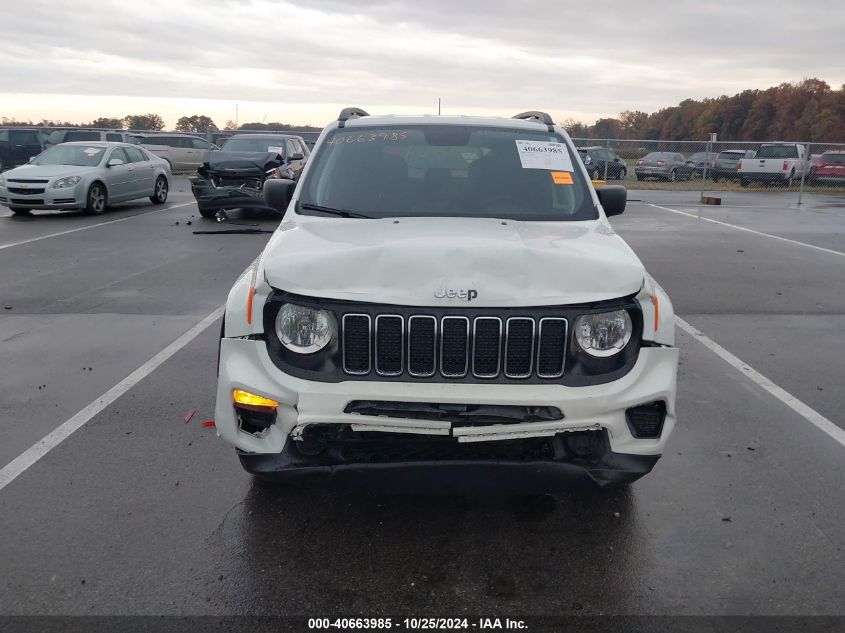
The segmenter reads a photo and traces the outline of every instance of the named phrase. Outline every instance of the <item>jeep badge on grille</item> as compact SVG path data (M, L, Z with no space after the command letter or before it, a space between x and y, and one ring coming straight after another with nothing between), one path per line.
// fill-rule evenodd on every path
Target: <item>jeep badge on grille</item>
M465 300L469 302L478 297L478 293L476 289L456 289L443 287L442 289L436 290L434 294L435 298L440 299L444 298Z

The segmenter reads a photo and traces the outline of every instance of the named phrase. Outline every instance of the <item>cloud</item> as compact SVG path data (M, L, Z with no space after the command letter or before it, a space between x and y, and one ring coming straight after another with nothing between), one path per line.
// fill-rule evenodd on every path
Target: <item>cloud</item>
M449 112L506 114L521 109L546 109L559 119L569 116L589 120L631 109L652 111L689 97L702 98L817 76L837 86L845 81L845 71L836 53L845 21L845 12L808 11L798 3L782 4L757 0L694 2L677 0L590 6L577 2L467 0L463 1L311 0L306 6L267 0L245 2L221 0L148 0L142 3L104 3L97 0L28 0L26 9L0 25L0 84L5 102L61 115L62 104L47 95L61 95L75 113L86 102L93 117L110 113L97 109L104 96L154 106L159 98L167 119L194 112L177 112L180 100L207 103L225 117L236 101L246 112L264 110L271 120L283 114L296 123L319 123L344 104L357 104L375 111L429 112L440 96Z

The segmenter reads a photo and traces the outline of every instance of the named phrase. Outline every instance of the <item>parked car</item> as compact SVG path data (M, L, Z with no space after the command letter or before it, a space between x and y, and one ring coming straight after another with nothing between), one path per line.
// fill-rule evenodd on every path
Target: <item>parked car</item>
M439 116L371 117L359 109L346 109L322 133L300 182L278 178L265 182L265 201L285 217L262 253L228 293L220 344L215 419L218 435L236 447L243 468L259 477L291 481L308 476L351 476L380 484L397 478L456 494L482 483L501 494L524 489L561 489L577 479L618 486L650 472L675 425L675 386L678 359L671 302L606 218L625 211L626 188L606 185L595 190L568 134L545 113L529 112L510 119Z
M54 130L49 134L47 142L50 145L55 145L66 142L87 141L114 142L131 142L132 133L119 130L101 130L81 128L71 128L62 130Z
M809 177L809 182L812 184L828 183L833 184L845 184L845 150L832 150L824 152L820 155L817 162L812 166Z
M0 173L17 165L24 164L43 150L45 140L41 131L28 128L2 128L0 132Z
M627 174L626 163L612 150L608 148L599 146L579 147L578 152L592 180L599 180L605 177L605 172L608 179L617 179L624 180Z
M696 152L687 159L687 164L692 168L691 177L703 177L706 165L708 177L714 166L718 153L716 152Z
M720 179L733 180L738 180L739 178L737 167L740 161L744 158L753 158L755 154L754 150L731 149L720 152L716 158L712 175L713 181L717 183Z
M262 134L234 135L225 141L220 151L209 153L206 160L197 171L197 176L192 179L192 191L197 201L198 209L203 217L213 217L221 210L251 207L261 208L265 206L262 190L266 179L285 178L295 181L299 178L310 152L302 139L296 135Z
M194 135L171 133L135 133L132 140L168 162L173 171L194 171L205 162L208 153L219 150L217 146L204 139Z
M635 167L636 179L641 181L647 178L654 178L660 180L665 180L673 182L677 180L690 180L694 168L688 163L683 154L671 152L651 152L643 158L638 160Z
M171 174L168 164L142 148L124 143L88 142L72 142L52 146L26 164L6 172L0 175L0 204L9 207L13 213L20 215L27 214L33 209L83 209L90 214L102 214L109 204L147 197L155 204L163 204L167 199Z
M788 187L809 174L810 163L807 157L805 145L795 143L785 143L779 142L762 144L755 157L741 160L737 168L741 185L745 187L754 182L764 184L782 184Z

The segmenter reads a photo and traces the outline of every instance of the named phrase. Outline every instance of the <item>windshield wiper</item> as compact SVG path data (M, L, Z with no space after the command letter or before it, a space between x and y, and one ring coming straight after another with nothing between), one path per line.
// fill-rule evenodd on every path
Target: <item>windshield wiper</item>
M366 215L350 211L306 203L300 203L299 205L300 209L315 211L332 215L349 218L376 219L371 216Z

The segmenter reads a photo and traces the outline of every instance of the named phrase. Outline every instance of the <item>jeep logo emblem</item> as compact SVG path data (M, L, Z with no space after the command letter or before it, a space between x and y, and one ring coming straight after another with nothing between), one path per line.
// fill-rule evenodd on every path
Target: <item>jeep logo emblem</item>
M449 299L458 299L470 302L478 296L478 293L476 289L456 289L444 287L434 292L435 298L440 299L448 298Z

